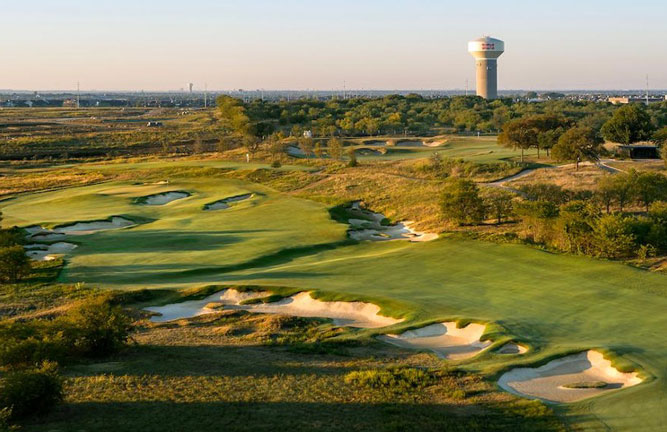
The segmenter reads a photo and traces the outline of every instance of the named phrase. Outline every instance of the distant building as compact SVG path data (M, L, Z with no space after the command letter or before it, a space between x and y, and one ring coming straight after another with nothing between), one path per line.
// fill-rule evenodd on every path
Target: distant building
M659 150L657 146L651 143L647 142L642 142L629 145L618 145L618 153L624 156L629 157L632 159L660 159L660 154Z
M303 137L306 138L312 138L313 136L313 132L311 130L307 130L303 132Z
M149 121L147 124L147 127L160 127L162 126L162 122L153 121Z
M615 105L621 104L638 103L646 103L646 97L636 96L625 96L621 97L609 97L607 101ZM659 103L667 100L667 96L661 97L650 96L648 99L648 103Z
M76 99L66 99L62 102L62 106L64 107L71 108L75 108L77 107L77 103Z

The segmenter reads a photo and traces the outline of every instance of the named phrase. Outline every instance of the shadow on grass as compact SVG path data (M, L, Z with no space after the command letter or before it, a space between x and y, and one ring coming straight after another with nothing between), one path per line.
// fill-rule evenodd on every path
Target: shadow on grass
M185 270L172 270L181 266L192 267L192 264L169 263L155 265L143 264L120 266L78 266L73 270L67 269L65 278L77 280L78 278L114 281L116 284L125 281L133 283L151 283L165 281L177 282L197 280L203 277L213 277L239 271L285 264L297 259L342 247L358 244L352 240L344 240L344 241L282 249L274 253L267 254L241 263L221 266L189 268ZM281 273L281 278L289 277L289 273ZM291 276L304 276L300 273L295 272ZM265 273L262 277L266 278Z
M59 408L49 416L25 425L25 431L50 430L70 430L166 432L173 431L368 431L419 431L424 430L456 432L484 431L489 432L553 431L561 429L556 419L550 415L541 416L522 411L516 412L503 406L461 407L451 404L371 403L283 402L199 402L185 403L154 401L133 402L99 402L69 403Z

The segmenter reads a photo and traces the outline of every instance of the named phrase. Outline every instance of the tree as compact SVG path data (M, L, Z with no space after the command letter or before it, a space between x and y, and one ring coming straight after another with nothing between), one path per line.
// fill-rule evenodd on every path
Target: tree
M576 164L576 170L578 170L580 161L584 160L597 161L602 150L602 141L597 135L593 129L588 127L574 127L565 132L559 139L557 144L553 148L552 154L557 160L562 161L573 160Z
M324 151L319 141L315 145L313 152L316 158L322 158L324 154Z
M279 140L273 139L268 142L268 148L274 162L280 159L285 150L285 144Z
M620 212L623 212L626 204L632 200L634 192L634 185L637 173L633 170L626 174L617 174L612 177L611 184L611 188L613 192L614 198L618 204Z
M309 158L313 153L314 143L312 138L303 137L298 140L298 145L302 152L305 154L306 158Z
M649 139L654 129L650 116L642 105L634 104L628 104L616 110L611 118L602 126L601 131L602 135L606 140L618 143L627 144Z
M201 136L197 135L194 140L193 147L193 153L198 154L204 153L205 150L204 145Z
M599 200L604 206L608 215L610 213L610 209L612 204L616 198L616 180L614 176L610 175L606 175L600 179L597 185L597 189L596 194Z
M331 138L328 143L328 152L331 158L336 160L340 160L342 156L343 150L343 145L339 138Z
M31 267L29 259L26 255L23 247L17 245L0 249L0 281L11 283L14 283L22 279L30 273Z
M443 216L447 219L460 225L467 224L478 224L484 219L485 213L485 208L484 203L479 194L479 190L476 184L469 180L461 178L449 178L444 185L441 201L441 207Z
M495 217L497 224L500 224L504 218L508 218L512 214L513 206L513 200L514 196L512 193L498 189L488 189L484 195L484 202L491 215Z
M533 129L527 126L524 119L516 119L505 124L501 133L498 137L498 143L502 146L514 149L521 149L521 162L524 162L524 152L525 150L537 145L537 132Z
M348 163L348 167L355 167L359 164L358 163L354 147L350 147L348 150L348 155L349 159Z
M261 142L256 136L250 135L245 135L242 139L243 146L246 147L247 151L252 155L253 155L259 150L261 143Z
M634 183L635 195L639 203L643 204L648 213L650 206L653 202L667 200L667 177L657 172L642 172L637 175Z

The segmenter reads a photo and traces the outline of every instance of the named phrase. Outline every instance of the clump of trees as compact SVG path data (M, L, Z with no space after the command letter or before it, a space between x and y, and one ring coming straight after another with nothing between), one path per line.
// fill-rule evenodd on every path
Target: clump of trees
M524 157L524 151L533 148L537 149L539 159L541 150L546 150L548 155L550 149L554 147L560 138L571 125L571 121L560 115L546 114L533 115L513 120L504 124L502 131L498 137L498 143L503 146L521 150L521 160L523 163Z
M19 229L13 228L11 229L0 229L0 283L15 283L19 281L30 274L31 268L30 262L22 245L24 242ZM0 226L3 219L1 211L0 213Z
M519 222L521 235L529 241L543 244L567 252L610 258L629 258L635 256L642 258L667 251L667 178L659 173L631 171L624 174L611 175L602 179L596 191L569 191L556 185L544 184L532 184L520 188L521 198L506 191L488 188L483 191L472 181L462 178L450 178L445 182L441 203L442 214L445 219L459 225L475 225L493 217L498 224L513 218ZM628 212L629 207L636 211Z
M635 255L645 258L648 254L667 252L667 178L659 173L631 171L627 173L604 177L594 193L575 193L561 190L556 186L543 187L543 193L526 194L527 199L516 203L514 209L522 224L524 236L533 241L546 244L564 251L611 258L627 258ZM632 206L642 208L644 212L626 212Z
M513 195L502 190L489 190L483 196L475 182L464 178L452 177L446 180L443 188L441 200L441 210L444 218L458 225L473 225L481 223L490 215L496 219L498 223L512 214L512 203Z

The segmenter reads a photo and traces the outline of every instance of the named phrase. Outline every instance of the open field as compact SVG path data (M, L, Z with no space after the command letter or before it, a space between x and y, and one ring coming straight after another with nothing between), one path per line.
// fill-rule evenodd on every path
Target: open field
M493 380L513 366L539 364L566 354L595 348L609 354L617 366L636 367L646 381L634 387L558 408L572 424L592 429L657 430L667 422L662 406L667 388L664 380L667 369L667 340L663 329L667 327L667 284L664 277L618 263L550 253L522 245L485 243L448 235L438 240L421 244L397 242L355 244L346 239L346 225L332 221L326 205L285 194L255 183L203 175L178 176L174 170L167 184L156 184L158 179L110 182L41 193L20 195L2 204L7 224L55 226L78 221L100 220L116 215L135 220L139 226L66 237L79 246L66 259L66 266L59 279L64 282L87 281L90 285L116 289L158 288L167 289L203 287L212 284L255 284L317 291L326 298L342 300L357 299L373 301L383 307L383 314L407 319L388 328L356 331L353 338L363 338L453 319L471 319L494 324L487 333L498 344L513 338L532 348L522 357L499 355L490 350L463 362L460 367ZM192 195L161 206L142 205L138 198L170 191L185 191ZM253 198L219 211L204 211L203 206L221 199L252 192ZM86 398L75 391L72 401L77 405ZM94 378L85 388L95 394ZM121 373L132 375L131 368Z

